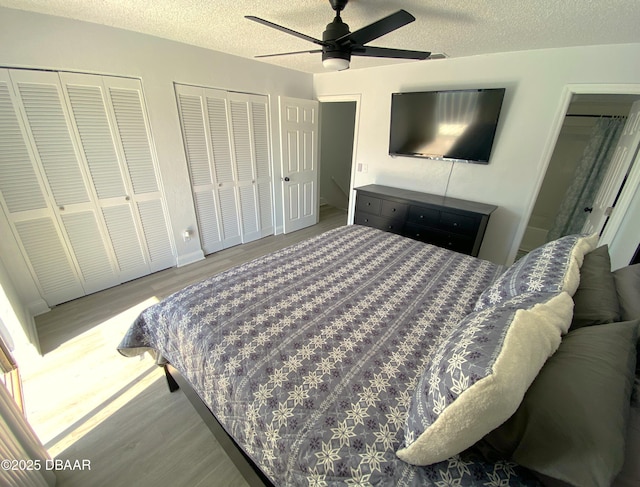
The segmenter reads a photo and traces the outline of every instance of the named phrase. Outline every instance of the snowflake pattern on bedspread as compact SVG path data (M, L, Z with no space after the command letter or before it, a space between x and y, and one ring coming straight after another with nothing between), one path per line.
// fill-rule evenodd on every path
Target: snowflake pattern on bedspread
M480 293L494 280L500 269L491 263L367 227L350 224L224 272L184 289L141 313L118 349L124 354L135 354L147 347L160 353L185 376L229 432L277 486L418 485L538 485L525 470L506 462L486 463L470 451L429 467L414 467L399 460L394 453L402 443L409 400L423 369L460 319L471 311Z

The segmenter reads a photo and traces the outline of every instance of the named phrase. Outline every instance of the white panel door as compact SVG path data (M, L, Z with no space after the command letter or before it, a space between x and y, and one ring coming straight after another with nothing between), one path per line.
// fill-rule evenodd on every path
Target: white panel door
M640 145L640 100L633 104L608 168L603 179L589 216L583 227L583 233L600 233L614 210L614 204L631 166ZM611 242L602 240L602 244Z
M84 293L90 293L119 283L118 273L112 262L111 249L97 208L94 202L93 190L88 180L82 155L78 149L57 73L20 70L10 71L18 106L25 124L27 138L34 149L35 164L40 168L43 184L51 198L50 204L54 212L62 240L59 245L65 246L74 264ZM37 248L32 244L22 243L32 263L37 260ZM41 240L42 245L58 243Z
M280 97L280 121L282 160L282 183L284 214L284 233L288 233L318 223L318 169L317 165L318 145L318 101Z

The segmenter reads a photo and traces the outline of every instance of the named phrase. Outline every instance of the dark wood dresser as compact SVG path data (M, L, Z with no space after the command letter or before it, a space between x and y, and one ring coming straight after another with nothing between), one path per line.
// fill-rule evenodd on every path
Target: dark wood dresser
M354 223L368 226L395 233L473 256L478 255L490 215L498 207L491 205L396 188L373 184L356 189L356 203Z

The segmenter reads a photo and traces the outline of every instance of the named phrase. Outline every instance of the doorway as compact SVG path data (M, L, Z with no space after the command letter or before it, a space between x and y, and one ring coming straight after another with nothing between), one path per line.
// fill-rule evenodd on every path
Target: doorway
M320 205L325 204L347 211L349 202L351 168L353 156L355 119L356 115L356 101L345 101L343 102L329 102L321 103L320 146L320 183L319 187Z
M573 93L570 100L547 170L521 241L518 253L518 257L548 241L547 235L553 223L566 191L572 180L575 169L591 139L592 130L599 117L626 117L629 113L632 104L640 99L640 95L632 94L601 94Z
M319 188L320 204L330 205L338 208L347 210L347 223L353 222L353 212L354 200L352 196L355 174L355 163L357 156L357 146L359 122L360 94L347 94L341 95L319 96L320 108L320 123Z

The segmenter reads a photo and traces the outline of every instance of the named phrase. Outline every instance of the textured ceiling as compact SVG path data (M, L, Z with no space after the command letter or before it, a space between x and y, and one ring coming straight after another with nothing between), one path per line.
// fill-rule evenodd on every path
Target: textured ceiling
M640 4L635 0L351 0L342 14L343 19L353 31L403 8L415 16L416 21L374 41L369 45L446 53L447 57L460 57L500 52L583 45L640 43ZM314 49L314 44L245 19L244 15L254 15L319 39L325 27L334 17L328 0L253 1L249 0L0 0L0 6L56 15L125 29L250 58L256 55ZM263 61L311 73L323 71L320 54L300 54L286 57L267 58ZM353 57L351 69L401 62L417 62Z

